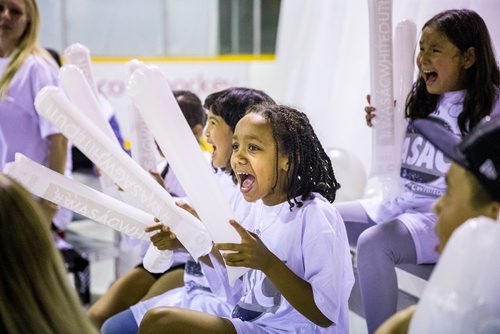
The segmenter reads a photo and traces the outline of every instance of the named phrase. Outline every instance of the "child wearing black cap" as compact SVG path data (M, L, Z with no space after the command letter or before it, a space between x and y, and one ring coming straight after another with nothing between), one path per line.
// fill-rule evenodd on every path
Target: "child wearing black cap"
M439 239L437 250L442 252L453 231L469 219L480 216L484 216L494 219L498 219L500 207L500 118L491 119L488 117L460 142L446 129L441 125L429 119L420 119L412 122L416 129L448 158L452 160L452 164L446 176L447 190L434 205L434 210L439 218L434 229ZM396 314L390 318L378 329L377 333L406 333L416 307L411 307Z

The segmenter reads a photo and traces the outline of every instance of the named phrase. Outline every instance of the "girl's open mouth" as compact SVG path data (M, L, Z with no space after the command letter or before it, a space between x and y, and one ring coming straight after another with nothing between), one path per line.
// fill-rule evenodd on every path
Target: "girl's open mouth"
M424 71L423 73L425 81L427 85L431 85L436 81L438 76L437 72L433 71Z
M239 181L240 181L240 191L243 193L248 193L251 189L253 186L255 181L255 177L253 175L246 173L237 173Z

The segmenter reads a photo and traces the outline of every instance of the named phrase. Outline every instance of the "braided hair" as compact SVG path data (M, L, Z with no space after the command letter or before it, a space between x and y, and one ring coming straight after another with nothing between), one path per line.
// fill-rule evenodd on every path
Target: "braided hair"
M288 182L287 199L292 209L296 204L300 208L304 201L313 197L312 193L317 192L323 196L330 202L335 201L336 191L340 186L335 177L330 158L325 152L312 127L306 115L290 107L280 105L260 104L249 109L247 113L256 113L262 116L271 126L274 139L277 145L276 160L279 154L287 154L290 168L287 173Z

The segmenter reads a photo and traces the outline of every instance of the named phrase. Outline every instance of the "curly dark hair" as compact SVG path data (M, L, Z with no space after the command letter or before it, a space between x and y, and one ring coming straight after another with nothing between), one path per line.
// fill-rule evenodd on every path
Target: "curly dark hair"
M489 115L499 93L500 85L500 74L498 65L496 61L489 32L484 21L476 12L466 9L454 9L440 12L424 24L422 30L430 26L434 27L448 38L447 39L463 53L471 47L475 49L476 61L466 72L466 92L463 104L463 110L458 118L458 123L462 136L474 128L484 116ZM439 95L434 95L427 92L424 79L420 77L416 82L406 101L406 117L410 119L425 118L435 110L439 99Z
M290 204L290 209L296 205L301 208L303 201L313 197L312 193L316 192L322 195L330 202L335 201L336 191L341 187L335 177L330 158L324 150L312 127L306 114L287 106L271 104L260 104L249 109L247 113L256 113L263 116L271 126L274 139L277 145L276 160L279 154L287 154L290 167L287 173L289 184L287 192L287 199Z

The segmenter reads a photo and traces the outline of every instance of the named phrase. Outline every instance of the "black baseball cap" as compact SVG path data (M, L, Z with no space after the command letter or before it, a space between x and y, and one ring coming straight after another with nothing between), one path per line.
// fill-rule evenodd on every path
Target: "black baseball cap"
M460 140L457 136L447 129L441 124L431 119L417 119L413 121L414 127L430 142L447 157L471 173L477 178L479 182L492 197L496 201L500 201L500 117L492 118L487 116L469 133Z

